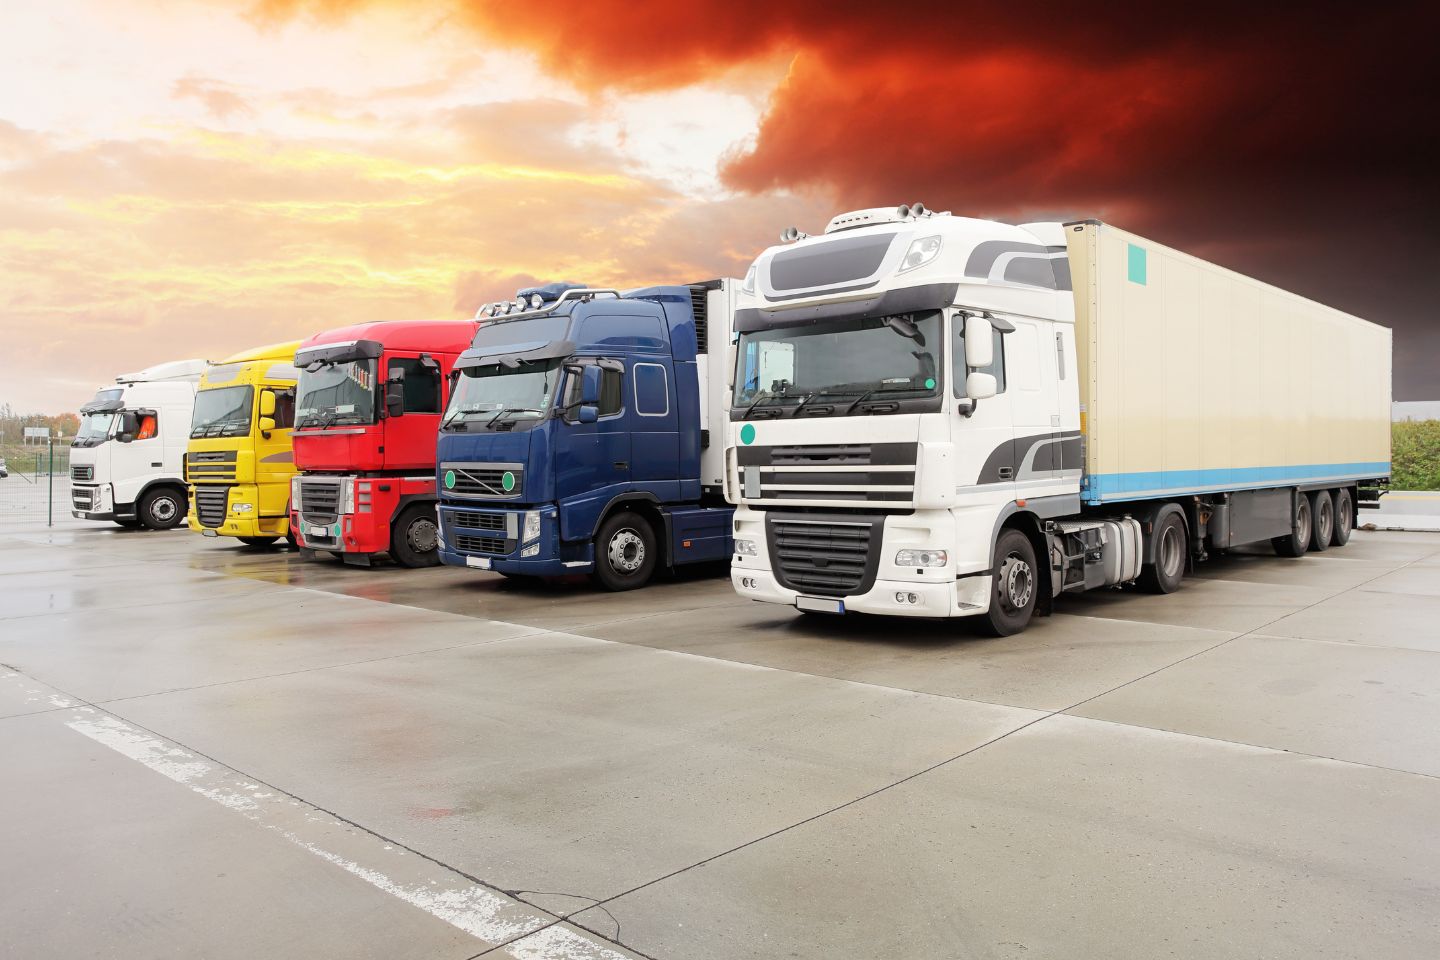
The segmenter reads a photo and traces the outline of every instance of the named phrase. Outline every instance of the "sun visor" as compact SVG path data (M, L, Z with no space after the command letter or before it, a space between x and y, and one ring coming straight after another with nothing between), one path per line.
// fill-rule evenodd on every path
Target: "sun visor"
M736 332L749 332L801 325L836 319L864 319L940 309L954 305L959 283L942 283L895 289L861 298L799 306L746 308L736 311L734 325Z
M468 350L461 354L455 365L455 369L468 370L499 365L507 366L566 358L574 353L576 346L572 340L554 340L547 342L519 343L502 347L489 346L476 350Z
M96 399L82 406L79 411L83 415L120 412L124 407L124 402L122 398Z
M329 344L322 344L302 349L297 351L294 363L296 367L304 368L316 362L329 363L340 363L379 358L383 352L383 346L380 342L371 340L355 340Z

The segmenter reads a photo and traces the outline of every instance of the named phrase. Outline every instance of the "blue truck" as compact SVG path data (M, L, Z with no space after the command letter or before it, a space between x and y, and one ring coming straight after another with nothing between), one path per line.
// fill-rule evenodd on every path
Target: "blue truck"
M724 501L723 424L726 413L724 364L737 281L716 280L688 285L658 286L624 292L556 283L519 291L514 301L482 306L473 345L456 360L451 401L441 422L437 454L441 558L444 563L518 576L557 577L585 574L610 591L643 587L658 570L730 557L732 508Z

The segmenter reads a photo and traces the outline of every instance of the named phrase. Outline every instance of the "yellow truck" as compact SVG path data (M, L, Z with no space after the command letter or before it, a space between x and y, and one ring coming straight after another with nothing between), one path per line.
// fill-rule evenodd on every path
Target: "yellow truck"
M300 340L257 348L237 354L208 367L199 384L185 460L185 479L189 487L188 527L207 536L233 536L249 546L268 546L283 537L294 542L289 529L288 513L291 479L295 472L291 435L293 427L298 372L293 363Z

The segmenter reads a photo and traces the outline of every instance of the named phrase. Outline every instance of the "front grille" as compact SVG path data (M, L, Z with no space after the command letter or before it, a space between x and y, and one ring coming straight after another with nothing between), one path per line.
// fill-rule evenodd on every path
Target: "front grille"
M70 472L72 481L92 481L94 477L94 465L72 465Z
M202 452L187 453L185 457L185 477L191 483L233 482L236 478L237 451L206 451Z
M877 560L871 551L872 540L879 542L878 520L838 521L788 519L771 516L767 521L768 544L774 563L774 573L782 585L802 593L842 596L864 594L874 582Z
M454 539L454 545L460 552L499 555L508 555L507 541L503 538L466 535L456 535Z
M197 486L194 493L196 514L201 525L210 528L218 528L224 523L228 506L229 486Z
M96 490L93 488L76 488L72 487L72 502L74 509L85 511L89 511L94 508L96 500Z
M502 514L451 511L448 515L455 527L478 530L506 531L506 516Z
M788 502L812 504L828 502L847 505L873 503L881 506L900 507L913 501L919 452L918 444L902 442L877 442L870 444L830 444L739 447L737 457L744 499L751 502L764 501L768 504Z
M522 464L500 464L468 465L449 463L441 465L440 471L443 495L474 499L514 499L521 496L523 473Z
M328 525L335 522L339 514L341 499L341 487L339 482L328 480L302 480L299 485L300 491L300 501L296 509L306 521L322 525Z

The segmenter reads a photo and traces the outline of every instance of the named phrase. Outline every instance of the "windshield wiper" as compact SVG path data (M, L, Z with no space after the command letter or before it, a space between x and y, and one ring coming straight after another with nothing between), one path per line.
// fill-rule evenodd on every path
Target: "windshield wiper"
M531 413L544 415L544 411L534 408L515 407L517 408L503 408L496 413L486 424L487 429L491 428L498 420L510 414L521 413Z
M769 401L785 398L789 394L775 394L764 392L743 409L742 419L748 418L751 412L765 403Z

